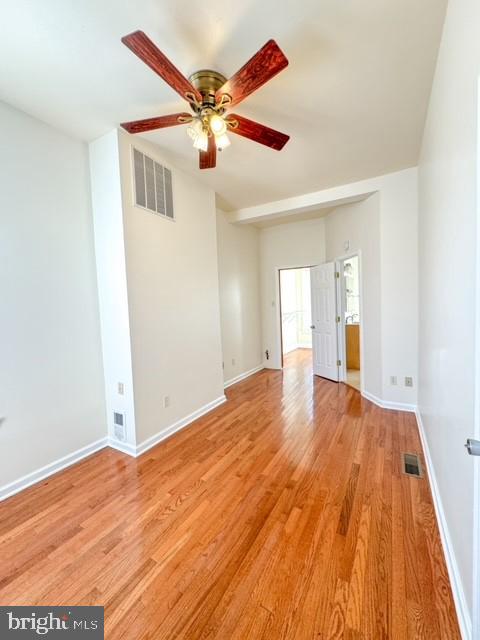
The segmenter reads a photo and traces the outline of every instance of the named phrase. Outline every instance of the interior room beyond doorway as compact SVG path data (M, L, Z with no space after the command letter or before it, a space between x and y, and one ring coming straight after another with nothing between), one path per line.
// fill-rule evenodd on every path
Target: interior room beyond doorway
M284 356L300 349L305 350L306 357L311 358L312 341L311 328L311 301L310 278L310 267L296 268L283 269L279 270L280 284L281 331L282 349L282 367L285 363Z
M356 389L361 390L360 343L360 293L359 260L358 256L353 256L343 261L344 291L345 355L346 355L346 377L345 382Z

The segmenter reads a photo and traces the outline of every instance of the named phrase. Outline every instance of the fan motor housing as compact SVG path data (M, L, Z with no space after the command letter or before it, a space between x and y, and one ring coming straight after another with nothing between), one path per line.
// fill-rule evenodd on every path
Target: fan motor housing
M203 106L208 106L215 107L216 104L215 95L218 89L222 87L228 80L220 73L212 70L204 69L206 70L200 70L192 74L189 78L190 83L201 93L203 100Z

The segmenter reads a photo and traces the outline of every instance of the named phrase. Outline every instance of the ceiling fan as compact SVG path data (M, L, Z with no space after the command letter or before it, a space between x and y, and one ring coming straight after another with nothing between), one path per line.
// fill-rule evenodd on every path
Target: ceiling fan
M194 73L187 79L168 59L142 31L136 31L122 38L122 42L188 102L193 113L185 112L122 123L122 128L133 134L183 124L189 124L187 132L193 141L193 145L199 152L199 169L215 168L217 149L222 150L230 144L227 132L235 133L276 150L281 150L289 139L287 135L236 114L226 112L268 81L288 65L287 59L274 40L270 40L238 71L228 80L220 73L210 70L201 70Z

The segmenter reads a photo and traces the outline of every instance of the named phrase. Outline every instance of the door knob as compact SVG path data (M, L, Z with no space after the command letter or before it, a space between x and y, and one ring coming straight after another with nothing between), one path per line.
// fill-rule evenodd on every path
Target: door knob
M466 442L465 447L466 447L469 454L470 455L480 456L480 441L473 439L468 438Z

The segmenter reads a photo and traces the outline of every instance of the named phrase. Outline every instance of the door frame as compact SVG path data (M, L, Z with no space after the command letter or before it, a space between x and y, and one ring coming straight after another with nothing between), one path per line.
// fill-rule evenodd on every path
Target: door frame
M472 461L474 468L473 507L473 588L472 638L480 637L480 460L477 456ZM480 318L480 252L476 251L475 294L475 350L474 399L474 431L473 438L480 440ZM480 247L480 75L477 81L477 123L476 176L476 237L477 247Z
M346 298L345 283L343 275L343 262L354 257L358 257L359 285L359 296L360 322L359 331L360 353L360 390L363 395L364 391L364 309L363 300L362 257L360 249L354 249L343 255L339 256L335 259L335 266L336 270L340 275L337 279L337 314L340 318L338 325L338 347L339 359L342 363L339 368L339 381L346 383L347 377L346 348L346 329L345 314Z
M293 266L290 265L286 266L280 266L274 267L274 276L276 285L275 288L275 334L276 332L275 341L278 355L279 353L278 361L280 366L275 366L272 361L272 368L283 370L284 365L283 358L283 347L282 324L281 294L280 277L280 271L290 270L310 268L318 265L309 263L307 264L301 264ZM322 265L322 262L317 263Z

